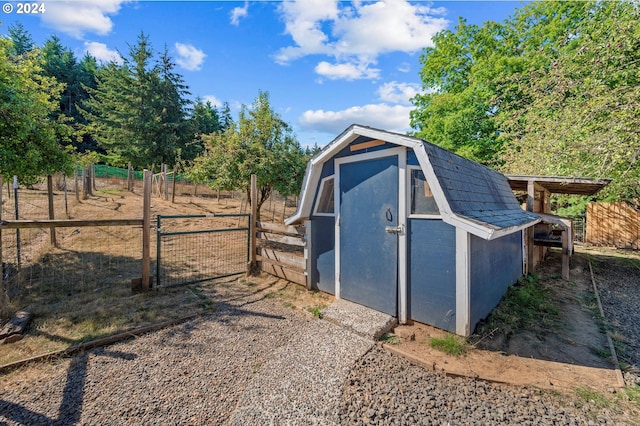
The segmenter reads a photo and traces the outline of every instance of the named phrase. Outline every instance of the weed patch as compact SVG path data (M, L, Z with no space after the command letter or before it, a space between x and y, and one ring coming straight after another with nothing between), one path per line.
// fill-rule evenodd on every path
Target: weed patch
M467 345L466 340L458 336L448 335L442 338L430 338L429 345L433 348L441 351L449 355L454 356L459 356L464 355L467 351Z
M552 331L555 327L559 316L559 311L553 304L549 292L539 281L536 275L531 274L521 279L517 284L510 287L500 303L485 321L478 326L478 334L485 335L498 332L508 336L525 329L542 330Z
M381 341L388 344L395 345L400 344L400 337L392 333L385 333L385 334L381 336L380 341Z

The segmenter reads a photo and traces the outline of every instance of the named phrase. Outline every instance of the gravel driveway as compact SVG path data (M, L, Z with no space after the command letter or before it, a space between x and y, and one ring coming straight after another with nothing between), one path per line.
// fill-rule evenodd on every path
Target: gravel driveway
M281 301L257 296L222 302L214 314L50 364L26 368L21 375L0 379L0 425L44 425L179 424L290 425L377 424L381 425L446 424L519 424L566 425L618 424L635 422L594 404L575 405L569 400L533 389L498 385L467 379L448 377L426 370L376 347L373 343L338 326L284 306ZM46 370L46 374L38 374L38 368Z

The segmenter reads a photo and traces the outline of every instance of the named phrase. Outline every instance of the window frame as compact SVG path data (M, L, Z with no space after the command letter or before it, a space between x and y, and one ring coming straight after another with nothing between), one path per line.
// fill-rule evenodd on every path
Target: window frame
M442 219L442 215L440 211L440 207L434 197L434 201L439 211L437 214L433 213L411 213L412 201L412 189L411 184L413 172L414 170L418 170L424 172L420 166L408 165L407 166L406 198L408 218L413 219ZM426 179L426 173L425 176L425 183L429 184ZM430 189L433 194L433 191L430 187Z
M335 185L334 174L326 177L321 180L319 188L316 199L314 205L313 216L330 217L335 217L335 199L333 203L334 209L333 207L333 212L329 213L330 212L320 212L318 211L323 194L325 190L326 184L329 180L333 181L334 187L331 191L330 194L331 197L335 198L335 193L334 195L335 189Z

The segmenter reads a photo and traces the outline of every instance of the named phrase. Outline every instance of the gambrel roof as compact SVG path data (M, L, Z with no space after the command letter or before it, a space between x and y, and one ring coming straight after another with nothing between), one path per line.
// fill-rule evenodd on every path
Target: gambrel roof
M539 215L522 210L510 187L507 177L496 171L420 139L400 134L354 124L348 128L308 162L298 208L295 214L286 220L287 225L297 223L309 217L323 164L351 143L357 139L368 138L410 148L414 151L419 164L432 191L444 222L463 229L479 237L489 240L524 229L540 221Z

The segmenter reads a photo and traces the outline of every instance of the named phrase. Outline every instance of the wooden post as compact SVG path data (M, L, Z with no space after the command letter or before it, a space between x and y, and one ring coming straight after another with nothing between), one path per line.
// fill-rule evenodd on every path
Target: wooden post
M570 254L571 256L569 245L569 239L568 241L569 234L569 230L563 230L561 235L562 241L562 276L563 280L569 281L570 277Z
M74 188L76 200L78 202L80 202L79 190L78 185L78 174L75 164L74 167Z
M129 160L128 165L127 184L127 189L129 192L133 191L133 175L132 170L131 163Z
M257 176L254 174L251 175L251 183L250 200L251 206L250 229L250 261L248 267L247 274L250 275L257 273L257 261L256 232L257 210Z
M525 273L528 274L534 272L534 226L531 226L526 229L526 245L527 257L526 268ZM532 181L528 181L527 188L527 211L534 212L535 194L535 190L534 181L530 180Z
M167 200L168 200L168 166L167 164L163 164L163 169L164 189L164 199Z
M54 214L53 190L52 175L48 174L47 177L48 206L48 211L49 219L51 220L55 219ZM57 247L56 232L53 226L50 230L50 239L52 246Z
M143 224L142 267L142 279L141 288L144 293L150 290L150 250L151 218L151 199L152 177L152 172L146 169L144 170L143 193Z

